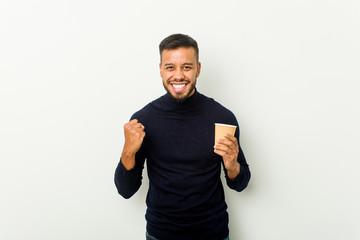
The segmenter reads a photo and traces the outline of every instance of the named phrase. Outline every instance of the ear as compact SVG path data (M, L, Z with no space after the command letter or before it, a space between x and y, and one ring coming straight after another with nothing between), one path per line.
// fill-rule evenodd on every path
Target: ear
M162 64L160 62L159 65L160 75L162 78Z
M199 61L197 65L197 70L196 77L199 77L201 69L201 64Z

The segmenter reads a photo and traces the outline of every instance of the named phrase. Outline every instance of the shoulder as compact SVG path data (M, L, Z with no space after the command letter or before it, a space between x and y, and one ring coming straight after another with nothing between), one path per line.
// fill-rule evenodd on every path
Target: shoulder
M200 94L203 104L203 109L206 114L212 119L217 122L234 125L238 125L236 117L232 111L217 101L212 98L206 96L202 94Z
M156 107L158 105L163 101L164 96L162 96L158 98L145 105L144 107L137 111L131 116L131 120L133 119L137 119L140 121L138 122L143 122L147 120L147 119L151 119L154 115L156 115L157 110Z

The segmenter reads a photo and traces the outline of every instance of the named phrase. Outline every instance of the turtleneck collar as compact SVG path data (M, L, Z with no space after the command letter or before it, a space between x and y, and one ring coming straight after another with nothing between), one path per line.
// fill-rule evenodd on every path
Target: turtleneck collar
M167 93L160 98L160 102L155 101L153 102L153 106L166 111L171 111L178 112L180 111L181 113L190 112L196 108L198 104L200 97L201 94L198 92L196 88L195 89L195 93L184 101L179 103L175 101L172 96L168 93Z

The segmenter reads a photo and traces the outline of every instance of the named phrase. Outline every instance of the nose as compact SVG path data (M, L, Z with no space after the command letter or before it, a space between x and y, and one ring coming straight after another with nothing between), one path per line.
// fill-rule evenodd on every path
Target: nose
M184 79L184 74L181 68L177 68L174 72L173 78L175 79L173 80L180 81Z

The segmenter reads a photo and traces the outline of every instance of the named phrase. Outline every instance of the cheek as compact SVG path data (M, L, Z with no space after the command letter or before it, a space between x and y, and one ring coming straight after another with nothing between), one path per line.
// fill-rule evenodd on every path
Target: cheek
M171 78L172 74L168 72L163 72L162 74L162 78L165 80L169 80L167 79Z
M196 72L192 72L190 73L190 72L185 75L187 79L191 80L195 80L197 76L196 77Z

